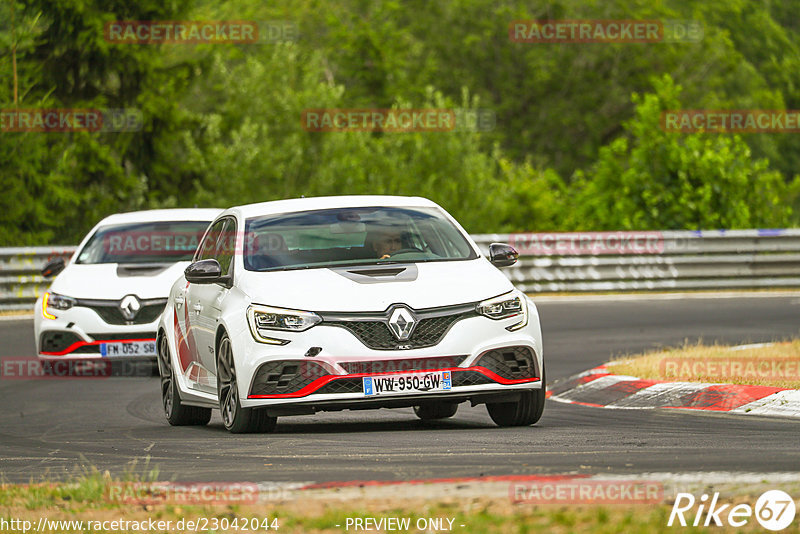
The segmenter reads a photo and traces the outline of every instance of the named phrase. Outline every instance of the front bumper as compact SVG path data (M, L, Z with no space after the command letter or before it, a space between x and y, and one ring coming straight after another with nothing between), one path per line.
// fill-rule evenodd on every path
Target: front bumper
M322 324L293 337L289 344L282 346L268 346L254 341L247 331L233 341L236 363L240 370L240 398L243 407L270 407L274 413L309 413L325 410L412 406L435 401L480 403L492 399L519 397L520 391L542 388L542 372L543 366L540 327L533 305L529 325L513 333L504 329L515 320L497 321L478 316L457 321L436 346L410 350L372 350L346 329ZM421 373L445 370L452 372L452 389L445 391L395 393L375 398L366 396L363 387L363 377ZM320 347L319 355L312 357L303 356L310 347ZM502 361L504 353L510 363L510 367L497 363L497 356ZM513 363L514 356L507 353L526 356ZM494 354L494 363L486 358Z
M123 361L140 360L155 361L155 354L139 355L122 355L110 357L104 349L106 343L131 342L136 341L155 342L158 318L146 324L112 325L105 322L92 309L77 307L53 313L55 319L43 318L41 312L41 302L38 302L35 318L35 329L37 353L42 360L61 360L70 359L77 360L110 359Z

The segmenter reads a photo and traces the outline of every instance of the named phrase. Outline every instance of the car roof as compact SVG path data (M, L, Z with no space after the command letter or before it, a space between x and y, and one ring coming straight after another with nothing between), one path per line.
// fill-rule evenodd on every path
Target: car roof
M213 221L223 210L216 208L187 208L183 209L161 209L138 211L114 214L105 218L98 223L99 226L114 224L168 221Z
M421 197L376 195L345 195L341 196L333 196L287 199L237 206L225 211L239 213L242 217L247 218L256 216L322 209L368 207L379 206L384 207L439 207L432 201Z

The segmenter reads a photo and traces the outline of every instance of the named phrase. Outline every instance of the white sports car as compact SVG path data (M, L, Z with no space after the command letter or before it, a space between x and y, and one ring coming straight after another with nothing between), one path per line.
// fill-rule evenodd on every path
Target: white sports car
M541 417L545 400L545 374L539 318L535 305L496 268L515 263L518 254L508 245L492 244L488 260L459 224L437 204L422 198L375 196L345 196L286 200L230 208L222 213L205 233L193 261L174 284L158 328L157 345L163 403L167 419L173 425L207 424L213 408L220 409L224 425L230 432L265 432L274 428L277 416L309 414L325 410L412 407L420 419L438 419L453 416L459 403L486 404L491 418L500 426L531 425Z
M68 262L58 258L48 263L42 271L46 277L57 275L46 292L38 298L34 317L37 352L40 359L46 362L81 359L155 359L155 337L158 320L165 306L171 285L189 263L206 228L222 210L216 209L171 209L134 212L112 215L99 222L86 236Z

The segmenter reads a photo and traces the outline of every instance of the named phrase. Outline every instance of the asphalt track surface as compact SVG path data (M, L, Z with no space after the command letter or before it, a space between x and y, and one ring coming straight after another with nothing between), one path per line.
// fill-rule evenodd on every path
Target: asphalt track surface
M157 466L162 480L201 481L294 481L404 480L498 475L564 473L621 473L705 471L771 472L800 471L800 421L688 411L612 410L548 402L542 420L531 428L495 428L483 406L471 408L462 403L455 418L430 425L417 420L410 409L328 413L312 416L280 418L275 433L258 435L231 435L225 431L216 412L209 427L170 427L162 415L157 377L114 377L100 380L0 380L0 481L23 482L70 477L93 467L119 475L127 471L145 472ZM702 339L707 342L746 343L769 341L796 336L800 330L800 297L749 297L619 301L540 301L548 379L552 382L602 363L611 356ZM0 321L0 358L34 355L32 321Z

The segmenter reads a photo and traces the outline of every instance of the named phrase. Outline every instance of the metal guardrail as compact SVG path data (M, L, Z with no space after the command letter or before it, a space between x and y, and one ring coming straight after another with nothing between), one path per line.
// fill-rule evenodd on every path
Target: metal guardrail
M800 229L760 230L572 233L568 234L486 234L472 236L486 253L491 242L509 242L520 250L520 261L504 271L517 287L529 293L609 291L792 288L800 288Z
M46 262L57 257L62 257L67 261L75 251L77 247L71 246L52 246L48 247L30 247L0 248L0 310L21 310L32 309L33 304L40 294L46 290L49 285L49 281L45 280L40 273Z
M800 229L772 230L564 233L510 234L481 234L472 236L485 254L492 242L510 243L520 251L520 262L502 270L518 288L530 293L608 291L784 288L800 288ZM60 256L68 259L76 249L69 246L22 248L0 248L0 310L30 309L35 299L47 288L48 282L38 273L47 260Z

